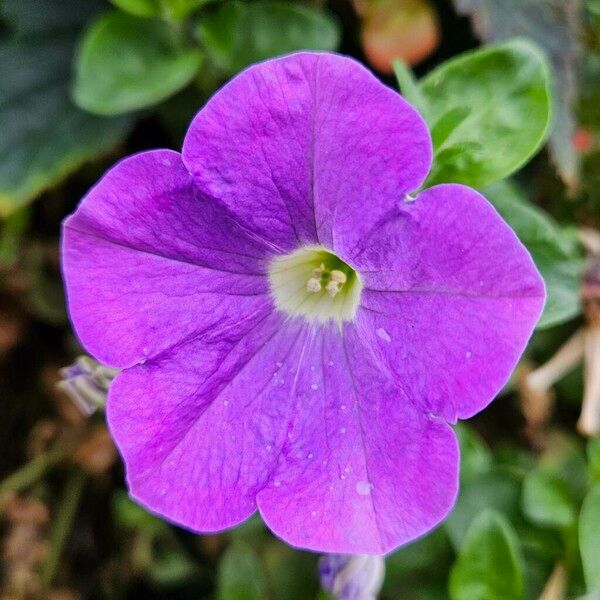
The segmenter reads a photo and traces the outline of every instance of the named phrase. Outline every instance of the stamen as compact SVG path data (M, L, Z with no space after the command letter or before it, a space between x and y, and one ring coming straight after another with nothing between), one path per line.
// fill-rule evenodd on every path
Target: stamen
M314 246L299 249L288 255L282 256L274 260L270 267L270 277L271 291L278 308L293 316L303 316L311 321L325 322L331 318L340 324L344 321L352 319L358 306L362 285L358 274L342 260L323 248Z
M315 277L311 277L308 281L306 285L306 287L307 291L313 293L317 293L321 291L322 289L322 285L320 280ZM315 271L317 270L316 268Z

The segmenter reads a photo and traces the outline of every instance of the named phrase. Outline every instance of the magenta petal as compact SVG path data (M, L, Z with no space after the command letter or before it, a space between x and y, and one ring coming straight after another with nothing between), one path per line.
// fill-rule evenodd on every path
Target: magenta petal
M545 296L544 284L526 249L489 203L474 190L460 185L441 185L422 192L414 202L401 204L400 213L363 240L361 252L352 258L363 273L364 285L357 325L413 401L425 410L451 421L472 416L488 404L507 381L523 351L543 308Z
M458 451L455 436L448 424L425 415L386 374L379 369L368 347L363 345L359 331L353 325L346 326L343 338L333 325L311 338L304 351L296 382L297 411L295 419L288 430L288 438L270 482L257 496L258 507L267 525L287 542L303 548L328 552L382 554L422 534L441 521L453 505L458 485Z
M240 323L234 328L215 328L200 337L182 344L161 356L121 373L111 387L107 409L109 426L125 462L130 492L135 499L154 512L178 524L199 532L208 532L231 526L248 517L255 509L255 496L271 477L286 439L287 428L294 416L295 401L294 394L296 371L308 332L302 321L296 320L283 325L284 317L272 313L268 316L260 315Z
M197 115L190 127L183 147L183 159L201 190L223 203L239 221L254 234L286 252L302 244L320 243L335 251L350 247L405 194L419 187L430 169L431 144L427 127L419 115L399 94L383 85L368 71L354 60L336 55L300 53L262 63L249 68L222 88Z
M78 335L85 347L100 361L113 366L126 366L154 355L188 336L226 320L236 320L271 304L265 272L265 259L269 254L267 247L252 240L215 204L198 193L177 152L163 150L140 154L124 160L108 172L83 200L76 212L65 221L63 232L63 266L70 315Z

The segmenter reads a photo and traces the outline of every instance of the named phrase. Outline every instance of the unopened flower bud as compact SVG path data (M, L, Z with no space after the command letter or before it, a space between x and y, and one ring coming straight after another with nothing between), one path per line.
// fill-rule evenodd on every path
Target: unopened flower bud
M60 370L62 381L58 383L58 387L64 391L85 415L90 415L105 405L109 386L120 370L105 366L88 356L80 356L74 364Z
M382 586L385 572L385 565L383 557L377 556L359 555L355 556L347 555L332 554L321 557L319 564L319 574L322 587L332 594L336 600L375 600Z

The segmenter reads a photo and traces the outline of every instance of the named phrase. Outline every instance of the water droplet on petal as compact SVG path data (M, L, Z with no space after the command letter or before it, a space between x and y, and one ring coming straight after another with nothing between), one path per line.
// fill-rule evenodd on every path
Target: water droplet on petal
M283 363L278 361L276 364L277 367L280 368L283 366Z
M328 364L328 366L332 367L333 365L334 367L334 363L333 361L329 361Z
M276 487L280 487L281 485L281 481L279 480L275 480L274 482L274 486Z
M317 516L318 512L317 514L317 511L313 511L312 510L311 515L313 518Z
M269 451L273 450L272 449L272 445L270 444L266 446L266 450Z
M314 455L312 452L308 454L308 458L311 459L315 456Z
M348 407L344 404L342 404L340 408L341 408L342 411L345 411L347 408Z
M228 400L224 400L223 403L224 406L228 406L229 405L229 401Z
M391 338L388 332L383 328L378 328L376 331L377 336L386 342L391 342Z
M346 428L342 427L340 430L340 433L345 434L346 432Z
M371 493L372 487L373 487L371 483L367 481L359 481L356 485L356 490L359 495L368 495Z
M469 359L471 358L472 354L472 352L468 351L466 353L466 358Z
M318 384L314 383L312 383L311 386L310 386L312 390L318 390Z

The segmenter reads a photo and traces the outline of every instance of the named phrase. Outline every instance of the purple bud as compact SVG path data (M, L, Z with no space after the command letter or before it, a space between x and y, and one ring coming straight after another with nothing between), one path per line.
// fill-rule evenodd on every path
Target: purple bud
M333 595L336 600L375 600L383 584L385 568L384 558L380 556L359 555L355 556L335 554L330 554L322 557L319 562L319 574L322 587Z
M118 373L119 369L110 368L87 356L80 356L75 363L60 370L60 375L62 379L57 385L65 392L83 413L88 416L105 405L108 390L112 381Z

